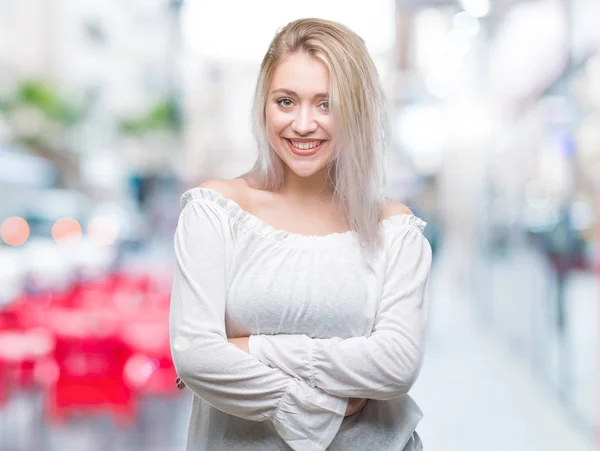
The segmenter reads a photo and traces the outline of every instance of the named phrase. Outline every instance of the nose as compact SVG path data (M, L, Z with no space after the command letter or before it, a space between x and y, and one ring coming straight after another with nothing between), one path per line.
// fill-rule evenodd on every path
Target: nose
M292 124L292 130L300 135L306 135L313 132L317 130L318 125L314 118L312 109L309 105L308 107L302 107L297 109L297 113L294 118Z

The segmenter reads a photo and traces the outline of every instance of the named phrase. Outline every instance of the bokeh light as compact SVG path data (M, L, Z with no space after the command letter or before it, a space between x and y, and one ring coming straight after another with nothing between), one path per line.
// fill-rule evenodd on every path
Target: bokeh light
M92 219L88 225L87 230L88 235L94 243L100 246L109 246L114 244L118 237L119 231L115 220L107 216L99 216Z
M11 217L4 220L0 229L0 236L5 243L11 246L19 246L24 244L27 240L29 236L30 230L29 226L26 220L17 216Z
M64 218L57 220L52 228L52 236L55 241L60 244L61 243L77 241L82 235L82 230L80 225L78 221L74 219L70 218Z

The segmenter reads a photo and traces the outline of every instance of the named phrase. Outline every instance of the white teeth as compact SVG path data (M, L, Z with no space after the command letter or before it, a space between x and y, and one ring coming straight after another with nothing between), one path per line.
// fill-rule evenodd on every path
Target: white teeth
M300 150L308 150L314 148L318 146L323 142L321 141L317 141L305 143L295 142L291 140L290 141L293 146Z

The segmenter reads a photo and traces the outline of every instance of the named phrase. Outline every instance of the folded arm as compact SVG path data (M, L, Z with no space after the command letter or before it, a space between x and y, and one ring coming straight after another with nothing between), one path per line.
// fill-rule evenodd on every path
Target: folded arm
M303 335L254 335L249 337L249 349L251 354L270 367L278 368L289 374L307 381L311 387L320 388L331 395L383 400L390 399L406 394L416 380L422 364L424 333L427 314L425 293L431 264L431 248L420 230L413 226L404 226L390 245L385 277L383 295L379 306L373 331L369 337L316 339Z
M176 265L170 307L170 336L173 361L179 377L192 392L214 407L229 414L253 421L272 421L279 435L294 450L325 450L339 429L348 403L348 398L333 396L277 369L270 368L227 341L225 330L225 291L227 276L227 254L232 242L224 237L229 233L227 220L217 206L201 199L190 199L183 208L175 235Z

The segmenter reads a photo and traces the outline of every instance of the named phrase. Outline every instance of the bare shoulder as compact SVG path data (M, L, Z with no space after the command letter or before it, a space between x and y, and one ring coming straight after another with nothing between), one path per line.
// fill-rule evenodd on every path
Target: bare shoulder
M243 196L244 190L246 183L244 180L238 179L217 179L205 181L197 187L210 189L219 193L226 198L238 202Z
M407 206L399 202L389 199L387 199L383 209L382 215L382 219L386 219L393 216L400 215L412 215L413 213Z

